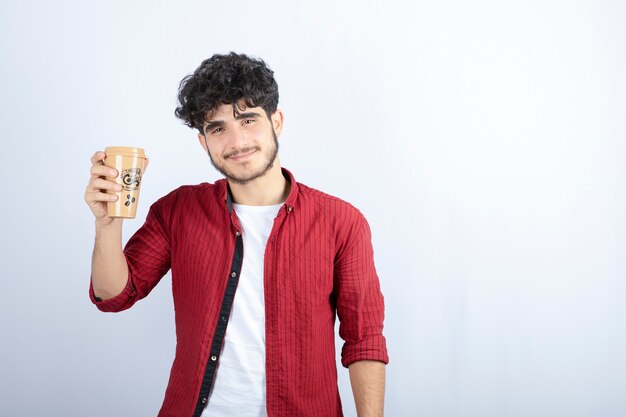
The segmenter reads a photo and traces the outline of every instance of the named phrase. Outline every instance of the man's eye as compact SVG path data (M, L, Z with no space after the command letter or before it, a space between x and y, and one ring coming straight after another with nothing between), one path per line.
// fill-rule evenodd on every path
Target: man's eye
M246 119L245 121L244 119L244 124L252 124L254 121L254 119Z
M218 133L222 131L222 128L219 127L214 129L210 132L213 134L214 134Z

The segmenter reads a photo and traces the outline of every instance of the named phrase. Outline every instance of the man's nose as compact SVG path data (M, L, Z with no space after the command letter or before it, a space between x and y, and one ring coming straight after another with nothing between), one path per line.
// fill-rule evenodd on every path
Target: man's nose
M246 146L247 142L247 137L244 131L239 127L237 126L230 129L229 144L229 148L234 149L240 149Z

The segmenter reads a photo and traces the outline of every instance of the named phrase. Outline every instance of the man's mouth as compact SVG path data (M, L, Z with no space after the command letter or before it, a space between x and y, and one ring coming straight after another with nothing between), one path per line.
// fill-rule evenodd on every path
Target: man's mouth
M239 162L244 161L250 158L257 150L258 149L255 148L245 151L232 155L227 156L226 159L230 159L236 162Z

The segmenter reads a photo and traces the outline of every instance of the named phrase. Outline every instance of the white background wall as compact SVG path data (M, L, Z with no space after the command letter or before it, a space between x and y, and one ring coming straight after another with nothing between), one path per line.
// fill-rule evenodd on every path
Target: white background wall
M372 227L377 266L387 304L385 329L392 361L387 368L386 415L435 417L506 416L626 416L626 283L626 167L626 48L626 5L619 1L329 1L224 2L194 1L0 1L0 129L1 145L0 416L154 416L160 407L174 354L175 340L169 274L148 298L123 314L100 314L87 297L94 222L83 200L91 153L108 145L143 145L152 160L143 183L138 219L125 223L125 239L140 226L150 204L176 186L218 179L192 132L173 117L179 81L213 53L233 50L263 57L276 72L287 123L281 139L282 162L300 181L352 202L364 212ZM340 368L340 385L346 416L356 416L346 373Z

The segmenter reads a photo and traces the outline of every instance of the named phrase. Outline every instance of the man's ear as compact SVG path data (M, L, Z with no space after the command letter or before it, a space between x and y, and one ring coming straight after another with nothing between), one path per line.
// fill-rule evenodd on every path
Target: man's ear
M283 127L284 117L282 110L278 109L272 114L271 119L272 125L277 136L280 136Z

